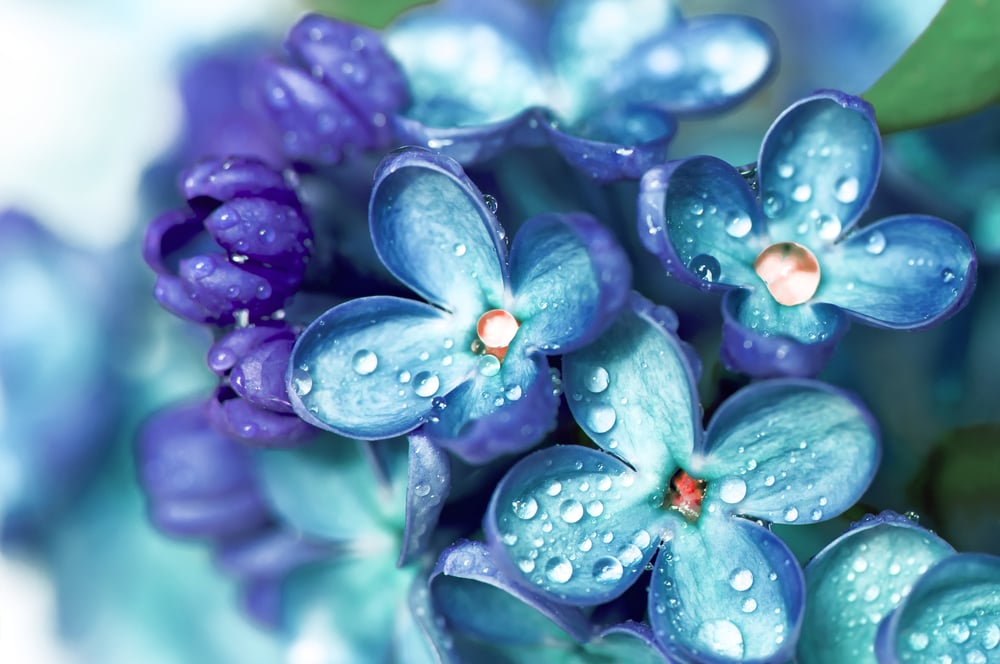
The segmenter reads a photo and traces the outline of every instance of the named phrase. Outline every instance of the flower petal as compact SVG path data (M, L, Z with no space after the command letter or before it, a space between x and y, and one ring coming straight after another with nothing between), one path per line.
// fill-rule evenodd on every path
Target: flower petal
M455 642L445 624L434 610L427 579L422 576L416 576L411 585L407 596L406 608L398 612L396 618L396 628L393 637L395 647L394 660L400 664L458 664L459 659Z
M876 517L869 515L826 547L810 561L805 570L808 600L798 647L798 660L803 664L838 664L842 662L874 662L874 644L877 627L882 618L895 608L929 566L955 552L952 547L931 532L919 527L914 521L891 512L885 512Z
M761 148L758 174L759 186L773 242L796 241L814 249L830 244L850 229L867 206L877 181L881 164L881 141L872 108L863 99L832 91L820 93L797 102L784 111L771 127Z
M259 407L248 401L238 397L230 387L219 387L208 404L208 415L212 426L227 436L250 446L266 448L285 448L294 447L307 443L317 435L319 431L295 415L287 414Z
M584 650L589 653L598 661L630 662L636 664L668 664L667 653L662 645L658 643L651 628L646 624L630 621L605 628L592 641L584 645Z
M639 199L639 234L647 249L659 257L667 272L687 284L707 291L716 284L724 286L761 286L762 282L753 269L754 260L768 244L766 227L749 185L732 166L714 157L702 156L683 160L650 170L642 177Z
M792 553L780 539L765 528L739 517L703 513L696 525L676 518L671 538L664 543L655 563L649 594L649 618L657 639L685 661L712 662L785 662L791 659L801 623L805 597L803 574Z
M436 530L437 522L451 489L451 465L447 453L423 436L414 434L409 437L409 445L405 516L402 548L397 564L400 568L423 554Z
M809 377L818 374L829 360L839 340L849 327L849 319L843 312L829 305L806 303L791 307L780 305L763 289L748 292L743 290L727 292L722 301L723 329L721 360L727 368L757 377L788 376Z
M706 431L704 450L697 451L687 470L709 482L704 502L719 506L723 512L742 514L779 523L807 523L829 519L841 513L857 501L871 482L880 457L879 437L873 417L857 400L839 389L817 381L778 379L754 383L733 395L716 411Z
M401 115L394 116L392 121L396 133L402 143L424 147L453 159L467 166L482 163L516 146L527 147L540 147L546 144L546 135L543 129L549 122L547 112L538 107L531 107L506 120L471 126L450 126L440 127L423 125L420 121Z
M511 312L521 323L517 336L520 343L530 350L538 349L544 352L567 352L586 345L601 333L625 305L631 288L631 268L628 258L611 233L594 218L581 214L546 214L529 219L515 236L511 252L511 271L514 300Z
M680 343L674 335L649 316L655 311L626 310L600 338L588 346L563 357L564 383L570 409L578 423L598 445L644 472L669 474L677 463L690 455L693 442L701 434L694 376Z
M302 274L309 256L309 243L312 238L311 228L296 207L279 203L263 198L238 198L224 204L214 210L204 221L205 228L219 244L233 254L242 255L275 268Z
M838 250L823 258L824 277L814 300L833 304L873 325L902 329L921 328L949 316L967 303L975 284L976 258L971 241L961 229L940 219L924 216L909 215L889 218L865 228L838 245Z
M433 397L446 395L468 379L475 370L477 356L464 350L472 344L467 336L471 326L429 305L415 301L389 297L370 297L351 301L335 307L318 318L300 336L292 352L288 391L294 410L306 421L343 435L367 439L386 438L410 431L428 419L433 409Z
M293 339L287 338L269 339L245 354L231 371L230 384L242 398L259 407L281 413L292 413L284 378L293 344Z
M431 593L438 612L456 629L482 641L515 645L570 645L574 641L587 641L591 630L587 617L581 609L557 602L545 596L533 593L511 581L495 564L488 548L480 542L462 540L451 546L442 553L430 578Z
M336 551L336 547L325 541L310 538L297 531L272 528L265 531L234 539L228 539L220 543L214 554L214 559L219 568L227 574L247 579L264 578L279 578L293 569L307 563L327 558Z
M206 214L221 203L240 197L260 197L297 208L299 204L295 191L285 179L283 173L255 158L247 157L234 157L223 159L206 159L195 164L181 174L181 193L194 210Z
M413 148L396 152L382 161L375 175L370 206L371 233L377 251L385 266L400 280L431 302L453 311L476 317L490 309L503 307L505 303L506 269L506 248L501 227L486 205L480 192L452 159Z
M984 554L962 553L947 558L936 564L914 584L912 591L895 612L880 625L876 645L879 661L895 664L902 661L995 662L1000 644L1000 558Z
M525 457L508 472L495 489L483 525L495 560L503 573L515 581L572 605L596 605L618 597L634 582L656 550L660 537L660 528L666 513L660 509L660 479L657 474L636 472L614 457L582 446L556 446Z

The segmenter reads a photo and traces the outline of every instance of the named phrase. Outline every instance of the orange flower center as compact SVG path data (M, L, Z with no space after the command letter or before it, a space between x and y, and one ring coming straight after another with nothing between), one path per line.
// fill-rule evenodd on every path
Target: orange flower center
M502 309L493 309L483 314L479 319L477 326L478 339L484 347L480 352L491 355L502 361L507 353L509 347L519 328L519 324L512 314Z
M806 302L814 296L820 283L820 266L814 254L804 246L790 242L782 242L770 246L763 250L755 261L754 268L759 277L763 280L774 299L782 305L793 306Z

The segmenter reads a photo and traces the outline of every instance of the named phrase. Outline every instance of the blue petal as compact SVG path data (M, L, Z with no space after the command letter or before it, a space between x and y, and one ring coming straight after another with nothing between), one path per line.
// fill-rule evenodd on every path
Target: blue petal
M880 662L921 661L996 662L1000 644L1000 558L983 554L963 553L946 558L935 565L914 584L912 591L895 612L879 626L876 648Z
M597 662L609 661L639 664L666 664L671 661L667 657L667 652L656 640L651 628L646 624L629 621L605 629L583 647Z
M451 546L442 553L430 578L431 593L438 611L455 628L475 638L489 642L517 645L570 645L573 640L586 641L590 635L590 626L586 616L581 609L562 604L542 595L535 594L510 581L494 563L489 551L483 543L463 540Z
M640 45L629 54L628 62L613 69L603 82L606 93L614 98L647 104L674 113L704 112L728 107L743 100L767 80L775 65L776 39L766 24L745 16L714 15L699 17L682 23Z
M531 350L538 349L544 352L569 352L589 343L604 330L626 303L631 287L631 268L628 258L611 233L591 216L580 214L546 214L529 219L515 237L511 252L511 270L514 298L511 313L522 323L517 335L520 344Z
M336 547L327 542L310 538L297 531L278 529L271 529L245 538L224 540L219 546L214 555L217 565L227 574L247 579L266 578L279 578L291 570L304 564L327 558L336 551Z
M755 383L737 392L716 411L706 431L704 450L697 450L688 468L691 473L709 481L705 502L727 513L743 514L779 523L809 523L831 518L841 513L857 501L872 481L880 456L879 438L873 417L857 400L836 388L816 381L779 379Z
M394 128L401 142L427 148L467 165L482 163L515 146L528 147L540 147L545 145L546 137L544 127L548 126L548 114L540 108L533 106L507 120L472 126L442 127L427 126L416 120L403 116L394 116L393 121Z
M905 329L924 327L952 314L967 302L975 285L976 257L971 241L961 229L937 218L913 215L889 218L867 227L838 245L838 250L822 258L823 278L814 299L841 307L853 315L877 326Z
M849 327L849 320L843 312L829 305L806 303L791 307L778 304L764 288L753 291L730 291L724 296L722 305L723 331L721 358L727 368L757 377L787 376L808 377L816 375L828 362L839 340Z
M951 546L910 519L888 512L876 517L870 516L824 548L806 567L807 603L798 650L799 661L803 664L838 664L842 662L874 662L874 645L876 630L881 619L894 609L929 566L955 552Z
M862 99L834 92L824 92L800 101L785 110L772 126L764 140L759 159L758 181L773 242L794 241L811 248L819 255L818 250L831 244L854 224L868 204L877 181L881 163L881 140L871 107Z
M525 353L517 337L496 375L487 377L482 372L496 366L491 355L479 356L480 370L473 379L439 401L428 423L422 431L436 444L446 448L471 464L484 464L504 455L520 453L534 446L555 427L557 410L559 402L552 374L543 356Z
M400 664L460 664L454 641L444 622L434 610L427 579L417 575L410 586L405 608L397 613L396 629L393 638L395 647L394 660Z
M634 582L656 550L666 514L661 508L660 479L658 473L636 472L614 457L582 446L556 446L525 457L509 471L496 488L483 523L496 563L509 578L571 605L597 605L619 596Z
M716 284L727 286L761 286L761 281L753 269L754 262L761 251L768 246L766 227L749 185L732 166L714 157L702 156L679 161L649 171L642 177L639 200L639 234L647 248L659 257L667 272L687 284L705 290Z
M308 422L344 435L361 438L385 438L408 432L428 419L433 409L434 397L446 395L469 378L475 370L478 358L470 352L469 324L424 303L389 297L371 297L351 301L333 308L314 321L300 336L292 352L289 380L289 396L296 412Z
M569 97L569 116L578 118L590 104L596 95L600 95L608 80L614 79L617 69L632 67L630 56L636 47L679 21L679 15L673 3L659 0L564 0L558 6L552 18L549 46L554 70L565 85Z
M766 662L785 662L791 659L800 627L805 597L803 574L787 546L767 529L741 518L703 512L696 525L676 518L671 538L664 543L654 567L649 596L649 618L656 637L671 651L675 649L683 660L705 663L743 661Z
M426 437L414 434L409 437L409 449L404 533L402 549L397 564L402 567L423 553L435 531L440 514L451 488L451 466L447 453L429 441Z
M376 489L377 481L357 442L327 437L302 449L257 453L256 466L267 500L283 522L302 532L334 541L346 541L363 539L387 539L384 521L387 517L402 522L401 515L393 514L395 506L381 503Z
M564 384L568 403L575 419L600 447L620 457L641 471L669 475L676 464L689 456L695 440L701 433L694 377L681 345L674 335L650 317L649 313L626 310L603 336L587 347L563 357Z
M503 231L483 200L483 196L454 160L419 149L406 149L395 153L382 161L375 175L369 212L372 236L377 252L387 268L404 283L433 303L475 318L489 309L503 307L505 302L506 268L506 246L502 240Z

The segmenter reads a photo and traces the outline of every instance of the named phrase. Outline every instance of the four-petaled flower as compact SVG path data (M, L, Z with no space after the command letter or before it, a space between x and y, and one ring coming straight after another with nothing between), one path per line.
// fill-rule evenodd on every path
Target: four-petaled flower
M504 572L543 592L570 604L597 605L623 594L659 550L649 590L649 620L659 642L685 661L787 661L794 650L803 610L804 580L792 554L777 536L754 520L787 524L819 522L837 515L854 503L869 484L879 459L879 442L870 416L853 398L826 384L796 378L758 382L736 393L719 408L703 434L693 377L680 342L652 317L648 304L625 314L594 344L563 357L564 382L571 412L601 451L581 446L556 446L524 457L498 485L483 523L492 551Z
M546 18L526 2L483 3L447 2L406 13L386 30L386 46L403 66L413 102L395 117L400 138L438 150L466 164L482 162L515 145L539 146L548 141L573 165L599 180L638 176L647 168L662 161L675 125L673 114L713 111L741 102L765 80L773 65L774 40L768 27L744 16L713 16L684 21L672 0L562 0Z
M607 230L591 217L580 214L547 214L529 219L515 236L508 260L504 233L483 196L452 159L420 149L404 149L385 159L376 173L370 204L371 235L381 260L396 277L430 302L379 296L351 300L324 313L301 334L292 352L288 389L296 412L311 424L355 438L378 439L403 434L423 425L426 435L470 461L477 463L534 446L554 423L558 391L544 355L577 349L598 336L626 302L631 276L628 259Z
M722 359L730 368L753 375L814 375L823 367L851 319L882 327L904 329L922 328L955 313L968 300L974 287L976 262L972 244L963 231L940 219L921 215L905 215L888 218L855 231L854 226L870 201L880 171L881 143L872 108L861 99L830 90L796 102L779 117L764 139L752 185L732 166L712 156L693 157L655 168L643 175L639 204L639 231L648 249L658 256L669 273L685 283L707 290L724 289Z

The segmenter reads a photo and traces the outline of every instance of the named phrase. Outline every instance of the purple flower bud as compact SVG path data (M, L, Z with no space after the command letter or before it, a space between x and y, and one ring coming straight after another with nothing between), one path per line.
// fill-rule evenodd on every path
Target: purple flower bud
M287 394L285 383L285 375L294 341L291 337L268 341L252 350L233 368L230 379L233 389L242 397L256 406L276 412L289 414L293 412Z
M208 417L215 429L225 435L255 447L281 448L298 446L309 442L318 431L294 415L287 415L262 408L244 399L238 398L233 390L227 387L222 387L217 391L214 399L209 402Z

